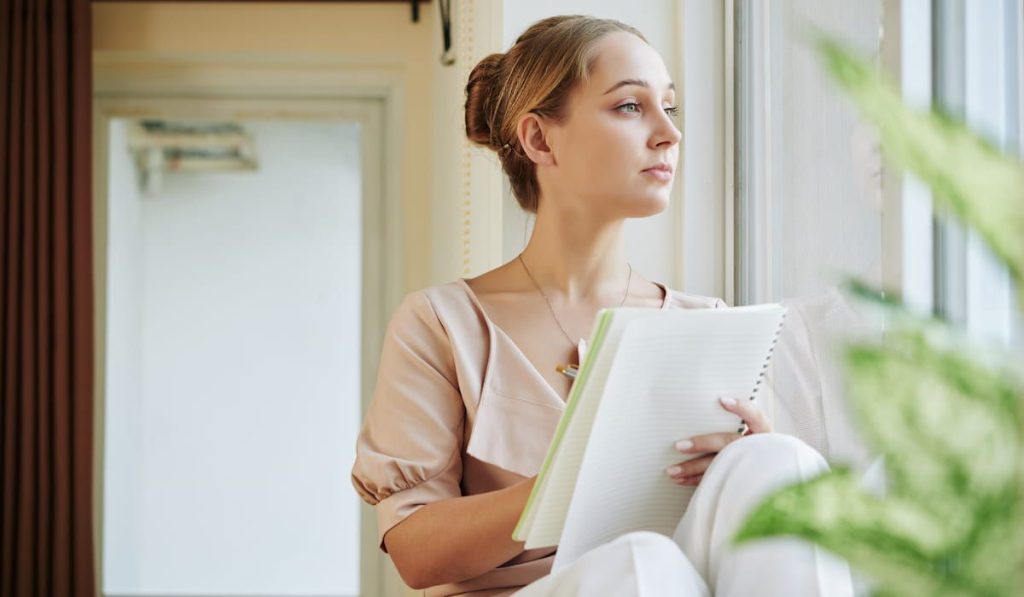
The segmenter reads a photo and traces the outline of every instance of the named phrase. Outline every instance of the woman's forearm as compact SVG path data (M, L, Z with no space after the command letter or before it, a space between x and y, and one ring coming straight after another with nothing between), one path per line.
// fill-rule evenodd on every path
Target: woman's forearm
M523 551L523 543L514 541L511 536L535 481L534 477L506 488L486 493L443 500L422 507L386 533L384 541L395 565L406 584L415 589L464 580L478 576L508 561Z

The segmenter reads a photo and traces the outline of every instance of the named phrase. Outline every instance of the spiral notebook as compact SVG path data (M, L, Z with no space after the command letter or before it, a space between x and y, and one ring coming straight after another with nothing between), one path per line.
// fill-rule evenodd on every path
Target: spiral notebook
M591 549L627 532L646 530L671 536L696 488L679 486L663 472L669 465L689 459L673 447L675 442L695 435L738 430L743 422L720 406L717 395L756 397L783 322L786 309L776 304L719 309L684 309L663 311L635 308L601 310L591 335L590 346L569 395L567 405L513 536L528 549L559 546L554 568L565 565Z

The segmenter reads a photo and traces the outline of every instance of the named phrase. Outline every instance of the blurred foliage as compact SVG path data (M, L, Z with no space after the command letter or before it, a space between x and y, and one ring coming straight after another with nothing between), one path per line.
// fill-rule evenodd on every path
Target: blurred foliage
M749 516L736 536L737 542L782 535L800 536L836 553L869 578L877 595L923 596L958 595L1020 595L1024 589L1024 506L1022 457L1024 381L1014 355L977 347L943 321L918 315L864 285L853 284L856 297L885 316L886 332L883 342L851 344L845 351L848 394L864 438L885 461L886 489L882 495L866 491L851 471L839 467L816 479L785 488L766 499ZM1007 267L1020 297L1024 295L1024 167L963 126L936 112L911 110L876 68L830 40L819 41L819 50L829 73L878 131L885 157L929 185L935 200L980 235Z

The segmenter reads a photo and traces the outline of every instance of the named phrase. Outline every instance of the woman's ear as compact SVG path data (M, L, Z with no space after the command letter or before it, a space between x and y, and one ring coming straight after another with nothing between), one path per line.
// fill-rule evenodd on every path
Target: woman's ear
M526 114L518 121L517 134L524 152L530 160L539 165L555 165L554 155L547 141L548 123L538 115L532 112Z

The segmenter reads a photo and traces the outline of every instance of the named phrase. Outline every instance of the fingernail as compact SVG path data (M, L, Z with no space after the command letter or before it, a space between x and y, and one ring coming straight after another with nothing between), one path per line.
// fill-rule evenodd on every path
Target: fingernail
M672 466L666 469L666 473L671 476L673 476L678 474L683 471L682 470L680 466Z
M732 398L724 397L720 397L719 399L721 403L727 406L735 406L736 404L736 400Z
M693 442L689 440L681 440L675 443L675 448L680 451L687 450L693 447Z

